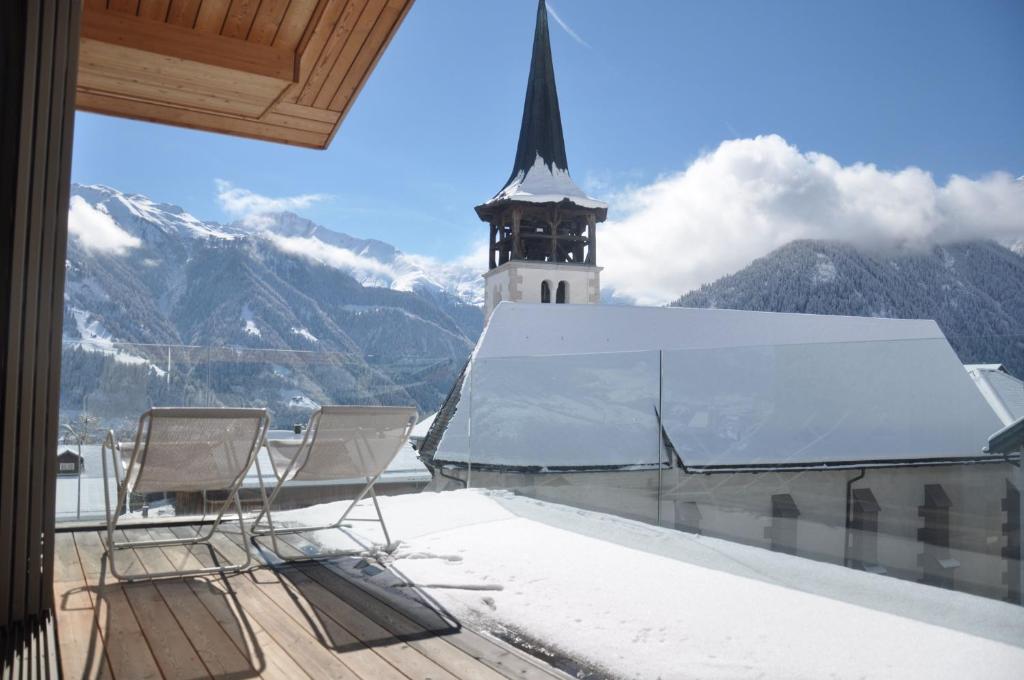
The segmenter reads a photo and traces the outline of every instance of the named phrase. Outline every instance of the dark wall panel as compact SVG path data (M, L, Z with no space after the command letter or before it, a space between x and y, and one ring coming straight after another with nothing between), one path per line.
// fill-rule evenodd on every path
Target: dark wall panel
M0 185L0 633L9 654L19 636L45 620L52 604L53 542L60 351L75 85L81 0L12 0L0 2Z

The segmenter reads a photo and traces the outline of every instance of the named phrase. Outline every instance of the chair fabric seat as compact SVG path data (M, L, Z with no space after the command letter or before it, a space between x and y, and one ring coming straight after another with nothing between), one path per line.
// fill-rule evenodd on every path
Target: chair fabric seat
M279 439L268 442L268 449L275 474L279 481L320 481L376 477L388 466L404 443L417 414L413 407L381 407L325 406L311 423L312 428L304 440Z

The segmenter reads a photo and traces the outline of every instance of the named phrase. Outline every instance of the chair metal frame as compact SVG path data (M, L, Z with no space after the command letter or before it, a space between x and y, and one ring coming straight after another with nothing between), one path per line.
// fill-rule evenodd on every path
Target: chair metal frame
M209 408L171 408L153 407L140 416L132 453L126 469L122 469L122 458L120 454L120 443L116 439L113 430L108 431L101 450L107 523L105 553L108 557L111 574L123 581L137 581L173 576L185 576L242 571L250 567L253 561L239 497L239 490L259 451L265 443L270 421L266 409ZM130 491L128 481L136 464L140 465L136 478L141 475L145 464L145 450L149 446L150 427L154 414L173 417L194 416L198 418L225 417L237 417L241 415L254 415L261 411L256 431L245 465L228 489L228 494L215 515L209 530L204 536L199 528L194 537L188 538L116 542L114 537L121 509L125 508ZM196 569L176 570L136 575L125 575L118 572L114 555L117 550L166 546L208 544L232 502L236 509L246 554L245 562ZM118 497L115 512L111 512L107 455L108 448L117 480Z
M271 459L272 470L279 480L268 499L260 462L257 457L256 464L263 502L263 508L252 523L249 532L254 543L259 537L269 535L273 546L273 550L279 559L286 562L311 559L317 557L333 557L347 554L343 552L335 553L287 557L282 554L277 538L280 534L293 534L349 527L344 522L380 522L386 542L386 549L391 549L392 542L375 493L374 486L384 470L371 477L365 477L366 483L336 522L320 526L306 526L282 528L274 528L271 508L278 495L289 479L289 475L294 469L304 450L308 450L310 455L315 442L324 408L369 410L374 409L411 409L413 414L406 426L401 443L394 454L395 456L407 440L415 424L418 415L414 407L399 407L345 406L343 407L322 407L310 416L304 435L294 455L282 474L278 476ZM371 498L378 518L348 518L350 514L368 493ZM259 525L266 514L266 526Z

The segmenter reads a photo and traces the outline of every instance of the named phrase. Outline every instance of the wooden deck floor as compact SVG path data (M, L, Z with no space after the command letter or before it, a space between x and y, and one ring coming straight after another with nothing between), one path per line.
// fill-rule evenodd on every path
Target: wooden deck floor
M57 533L56 542L55 589L60 660L65 678L118 678L134 680L149 678L297 678L493 680L498 678L561 679L569 677L491 637L466 628L424 598L414 601L346 575L338 560L260 566L242 574L120 582L109 573L100 532ZM237 527L229 527L213 543L218 555L206 547L169 546L117 552L118 570L128 574L143 574L185 566L211 565L218 559L240 560L242 551ZM192 535L191 527L128 529L121 537L162 539ZM290 544L299 549L301 539L291 539Z

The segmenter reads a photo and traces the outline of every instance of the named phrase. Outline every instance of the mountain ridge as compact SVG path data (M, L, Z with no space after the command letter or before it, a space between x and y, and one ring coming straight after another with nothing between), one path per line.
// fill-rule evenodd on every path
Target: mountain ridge
M138 416L139 404L246 405L268 404L280 425L302 417L295 407L327 403L413 403L426 413L437 407L472 348L483 326L482 310L473 303L473 292L460 287L470 276L469 267L447 280L432 271L419 272L401 251L381 241L351 237L290 213L261 215L258 224L202 222L180 207L99 185L73 185L67 260L62 407L71 416L82 410L96 411L106 420Z
M980 240L917 248L855 246L841 241L798 240L785 245L736 272L680 297L673 306L710 307L766 311L902 318L934 318L965 363L1002 363L1016 375L1024 375L1024 257L994 241Z

